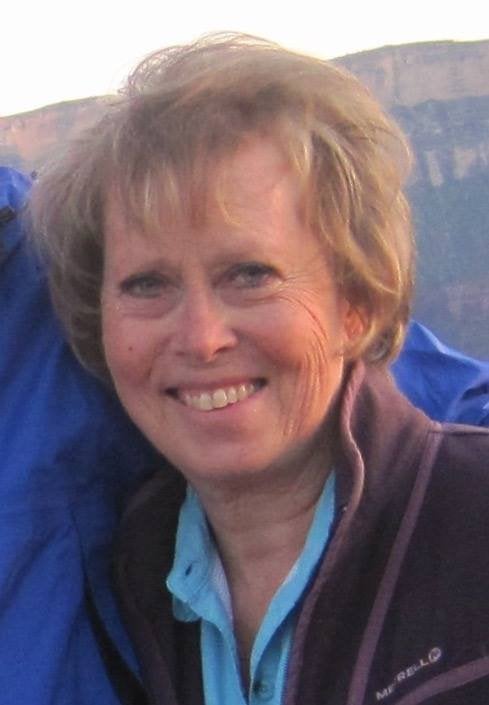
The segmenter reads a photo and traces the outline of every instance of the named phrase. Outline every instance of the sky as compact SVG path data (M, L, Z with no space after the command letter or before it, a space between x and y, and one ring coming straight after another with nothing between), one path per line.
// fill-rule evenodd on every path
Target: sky
M0 51L0 117L23 112L61 101L116 92L130 69L149 52L167 45L191 41L204 33L227 30L247 32L274 40L292 49L330 58L388 45L449 39L467 41L489 38L489 2L485 0L465 0L456 3L442 0L256 0L124 0L2 0Z

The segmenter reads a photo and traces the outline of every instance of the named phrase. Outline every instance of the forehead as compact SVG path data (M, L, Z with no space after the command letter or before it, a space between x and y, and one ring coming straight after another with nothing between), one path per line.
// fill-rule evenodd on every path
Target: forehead
M299 199L298 179L294 174L280 148L270 139L255 137L244 142L231 154L215 163L210 159L198 160L192 165L162 165L157 173L148 171L143 177L129 184L116 183L109 190L105 210L105 233L115 228L126 229L150 235L163 229L172 230L185 228L202 229L219 222L239 226L260 218L272 218L285 211L290 218L296 212Z
M165 266L180 267L184 262L197 261L203 266L214 266L239 259L266 261L270 264L305 270L322 259L325 252L323 242L304 223L299 209L300 193L299 181L278 148L270 141L255 142L240 149L231 158L220 165L209 188L210 196L202 213L204 217L195 223L185 210L178 217L168 216L166 195L157 200L148 213L134 217L122 201L120 194L114 190L109 198L105 214L104 257L105 268L130 268L145 262L165 263Z

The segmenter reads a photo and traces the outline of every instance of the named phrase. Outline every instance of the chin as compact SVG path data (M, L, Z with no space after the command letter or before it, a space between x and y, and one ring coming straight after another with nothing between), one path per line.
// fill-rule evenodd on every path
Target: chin
M172 456L166 456L183 475L190 484L200 487L220 485L225 486L243 486L247 488L265 483L271 487L273 479L302 467L301 459L297 457L297 453L289 450L275 453L276 449L264 449L262 445L258 448L240 446L232 444L232 448L223 448L220 452L215 448L186 455Z
M211 458L205 463L199 462L185 461L175 465L177 468L191 484L202 484L206 483L209 485L234 483L238 481L245 481L249 482L254 478L267 475L267 465L257 460L250 459L244 463L242 458L239 463L221 458L213 462Z

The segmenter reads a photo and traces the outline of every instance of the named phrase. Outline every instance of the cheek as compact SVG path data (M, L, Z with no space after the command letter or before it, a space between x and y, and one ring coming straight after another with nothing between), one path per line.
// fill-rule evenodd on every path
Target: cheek
M321 422L341 384L343 373L343 358L341 351L344 344L344 338L341 314L335 308L331 311L325 310L318 305L315 298L310 302L306 296L300 301L289 302L287 324L282 334L282 369L286 374L287 381L283 386L283 408L286 419L285 426L288 432L299 436L312 431L317 423Z
M142 378L145 374L149 357L148 337L138 331L137 326L114 313L109 311L102 315L102 339L106 361L115 384L119 387L136 382Z
M344 318L342 308L333 300L328 308L316 294L303 291L302 296L287 297L282 299L282 311L276 317L271 328L276 342L281 341L277 349L300 369L310 370L316 378L322 369L326 369L332 361L336 361L341 358L345 343Z
M304 337L298 357L298 375L296 387L296 406L304 416L307 416L308 408L318 408L326 411L332 397L340 385L343 372L343 358L339 351L336 336L330 336L331 331L320 325L314 325L309 328L308 335Z

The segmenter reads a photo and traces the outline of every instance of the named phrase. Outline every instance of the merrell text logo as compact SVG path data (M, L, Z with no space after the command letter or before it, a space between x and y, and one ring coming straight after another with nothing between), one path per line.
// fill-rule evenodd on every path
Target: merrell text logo
M397 673L392 682L385 688L376 692L376 697L377 701L380 701L392 694L401 683L404 682L413 676L422 669L426 668L438 662L442 657L442 650L438 647L433 647L425 657L421 658L411 665Z

